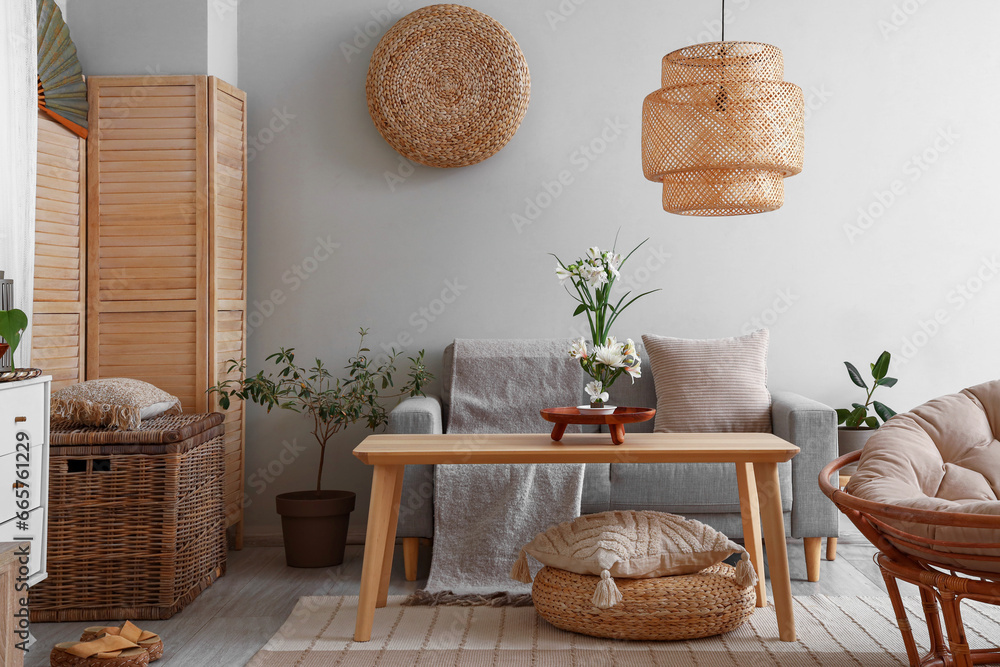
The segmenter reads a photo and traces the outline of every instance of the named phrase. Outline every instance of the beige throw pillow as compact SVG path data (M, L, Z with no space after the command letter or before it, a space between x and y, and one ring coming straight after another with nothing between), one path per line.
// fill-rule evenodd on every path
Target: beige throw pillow
M767 358L769 334L765 328L742 337L704 340L691 340L644 334L642 339L649 358L657 397L654 432L771 432L770 406L771 399L767 386Z
M612 511L582 516L572 521L559 524L538 535L522 549L521 554L511 573L513 579L527 583L531 581L526 554L530 554L544 565L580 574L600 575L601 579L592 601L598 608L610 608L622 599L612 577L633 578L650 578L694 573L721 562L733 553L743 552L744 556L737 568L737 583L744 587L756 584L756 575L743 548L721 533L697 521L662 512L630 511Z
M117 428L123 430L134 430L139 428L142 420L168 414L181 414L180 400L148 383L133 379L121 378L107 378L79 383L54 392L51 398L51 413L54 418L67 419L75 423L90 426L101 426Z

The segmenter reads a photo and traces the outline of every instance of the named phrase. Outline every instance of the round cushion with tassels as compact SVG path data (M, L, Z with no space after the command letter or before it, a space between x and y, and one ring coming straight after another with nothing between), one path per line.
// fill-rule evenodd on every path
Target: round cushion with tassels
M737 581L736 569L724 563L720 563L693 574L635 579L619 579L616 586L621 599L612 606L603 609L595 604L595 592L610 578L606 571L599 576L580 574L545 566L533 579L532 598L538 614L557 628L596 637L633 640L683 640L717 635L732 631L744 623L754 611L756 599L754 585L741 586Z

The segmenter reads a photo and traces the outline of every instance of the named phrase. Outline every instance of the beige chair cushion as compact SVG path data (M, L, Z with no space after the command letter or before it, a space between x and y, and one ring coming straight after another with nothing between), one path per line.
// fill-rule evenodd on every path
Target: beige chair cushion
M125 430L139 429L142 420L161 416L181 413L180 400L148 383L129 378L106 378L79 383L54 392L51 397L51 413L54 418L65 419L81 425L110 427Z
M1000 515L1000 379L935 399L893 418L870 437L864 448L858 467L847 488L848 492L862 499L913 509L961 513ZM906 524L899 527L920 536L942 541L998 544L995 550L954 550L969 553L985 553L1000 556L1000 531L916 524ZM1000 564L980 561L942 558L943 562L983 571L1000 572Z
M771 432L770 396L767 386L767 357L769 333L765 328L741 337L705 340L689 340L645 334L642 339L649 358L657 397L654 432Z
M660 511L613 511L581 516L575 520L559 524L536 536L523 550L545 565L581 574L598 575L607 570L612 577L633 578L647 578L694 573L720 562L732 554L744 550L723 534L697 521Z

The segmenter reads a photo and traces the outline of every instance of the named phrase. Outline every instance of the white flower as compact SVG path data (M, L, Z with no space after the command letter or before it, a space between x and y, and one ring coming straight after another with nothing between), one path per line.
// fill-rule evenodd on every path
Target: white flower
M623 347L623 354L635 356L636 354L636 350L634 341L628 337Z
M615 280L620 279L620 273L617 267L612 264L608 264L607 267L608 271Z
M633 384L635 379L641 378L641 372L640 363L637 361L635 365L626 367L626 373L631 376Z
M555 271L556 275L560 282L560 283L564 283L566 279L573 277L574 273L561 265L558 265Z
M621 351L620 346L616 345L612 346L597 346L594 351L594 356L597 362L612 368L620 368L625 366L625 357Z
M598 400L603 401L607 401L609 398L609 394L603 390L603 383L595 380L586 385L585 390L591 398L591 403Z
M613 348L617 346L618 345L616 337L612 336L609 336L604 344L608 347Z
M602 267L587 267L587 274L583 276L591 287L599 288L609 281L606 273ZM581 275L585 269L581 266Z
M590 259L596 261L601 259L602 253L600 249L596 246L595 246L588 249L588 255Z
M587 349L585 339L581 337L571 345L569 352L570 356L575 359L587 359Z
M612 268L617 269L621 266L622 261L622 257L620 253L615 253L607 262Z

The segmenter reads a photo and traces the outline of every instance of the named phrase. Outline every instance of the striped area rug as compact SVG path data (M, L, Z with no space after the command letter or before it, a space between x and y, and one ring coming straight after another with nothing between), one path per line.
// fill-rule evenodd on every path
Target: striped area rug
M725 636L680 642L635 642L598 639L557 630L539 617L533 607L403 607L401 596L390 598L387 608L376 610L373 639L363 643L352 642L357 597L303 597L287 621L262 650L248 663L249 667L337 667L437 665L473 666L506 665L549 667L602 665L627 667L664 666L747 667L795 666L844 667L908 666L888 597L796 597L795 606L798 642L779 642L774 608L758 609L747 624ZM1000 608L971 603L966 609L966 624L972 648L991 646L1000 640ZM927 648L919 598L905 598L918 641Z

